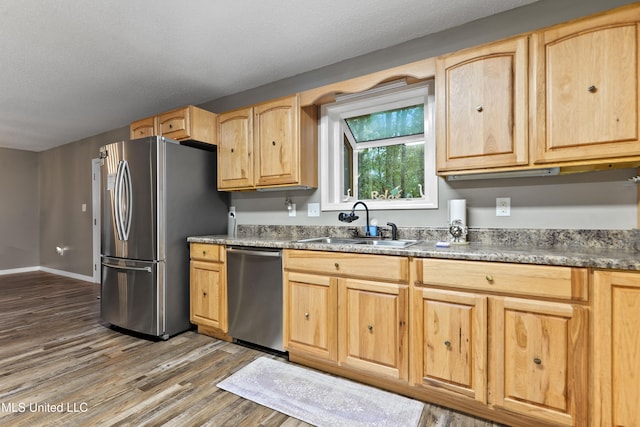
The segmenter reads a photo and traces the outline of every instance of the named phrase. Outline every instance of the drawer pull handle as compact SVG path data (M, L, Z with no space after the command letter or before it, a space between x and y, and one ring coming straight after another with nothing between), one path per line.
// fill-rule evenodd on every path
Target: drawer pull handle
M449 340L445 340L447 341L444 341L444 345L449 348L451 347L451 342Z
M305 319L309 319L310 315L308 312L305 312L304 315Z
M588 91L591 93L595 93L597 91L597 87L594 85L592 85L588 87Z
M483 110L483 106L479 105L475 107L475 110L478 112L482 112Z
M493 282L494 279L492 275L486 275L485 278L488 282Z
M542 362L540 358L534 358L533 361L536 365L540 365Z
M339 269L339 263L335 262L337 263L334 263L335 268L338 269Z
M371 333L373 330L373 325L369 324L367 327L367 328Z

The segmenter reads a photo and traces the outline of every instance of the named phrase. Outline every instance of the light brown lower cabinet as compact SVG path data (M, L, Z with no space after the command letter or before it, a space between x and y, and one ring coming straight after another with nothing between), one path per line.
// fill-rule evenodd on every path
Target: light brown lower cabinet
M481 412L483 407L504 423L503 414L522 416L522 425L587 425L588 397L588 314L587 300L588 269L432 259L414 259L412 284L411 365L410 384L428 393L439 395L441 403L451 396L461 409L472 408Z
M457 291L416 287L413 291L413 305L412 309L413 321L411 327L414 349L411 354L412 380L416 386L427 389L446 390L486 404L487 397L487 296Z
M284 335L285 347L293 359L298 356L353 371L406 382L408 377L408 259L403 257L293 250L284 250L285 283L284 296Z
M190 321L198 326L198 332L218 338L229 340L228 333L226 270L226 254L224 245L190 243Z
M420 399L509 425L532 426L636 426L640 416L640 273L567 267L402 257L296 250L286 249L284 253L284 337L291 360Z
M637 426L640 421L640 273L598 270L594 273L594 306L593 315L594 335L592 367L594 375L592 417L591 426Z

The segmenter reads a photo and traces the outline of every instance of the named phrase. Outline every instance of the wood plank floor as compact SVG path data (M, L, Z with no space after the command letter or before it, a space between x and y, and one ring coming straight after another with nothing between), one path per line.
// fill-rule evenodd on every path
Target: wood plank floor
M41 272L0 276L0 425L5 426L181 426L307 426L307 424L217 388L219 381L261 356L278 357L239 345L218 340L189 331L165 341L151 341L114 331L99 320L99 285ZM489 427L495 425L426 403L420 426L462 426Z

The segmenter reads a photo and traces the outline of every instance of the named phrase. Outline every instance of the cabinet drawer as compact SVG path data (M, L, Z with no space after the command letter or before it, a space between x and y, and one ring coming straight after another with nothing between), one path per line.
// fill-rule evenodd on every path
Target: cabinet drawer
M402 282L408 282L408 258L393 256L344 253L327 252L304 250L285 250L284 265L285 269L353 277Z
M189 138L189 108L182 108L180 109L171 111L160 115L158 121L159 134L177 140Z
M585 301L588 299L588 277L586 268L578 268L566 267L467 261L424 259L415 259L415 278L417 285L424 284L521 295Z
M224 246L215 244L195 243L191 243L190 251L190 255L191 259L224 262Z

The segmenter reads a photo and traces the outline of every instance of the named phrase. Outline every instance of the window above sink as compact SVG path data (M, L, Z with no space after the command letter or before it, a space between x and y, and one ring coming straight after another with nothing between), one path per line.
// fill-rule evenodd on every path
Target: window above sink
M407 86L403 80L380 85L369 91L337 97L336 102L323 105L321 110L320 133L320 151L321 207L323 211L342 210L350 207L357 200L365 200L370 209L414 209L437 208L437 178L435 170L435 144L433 106L433 80Z

